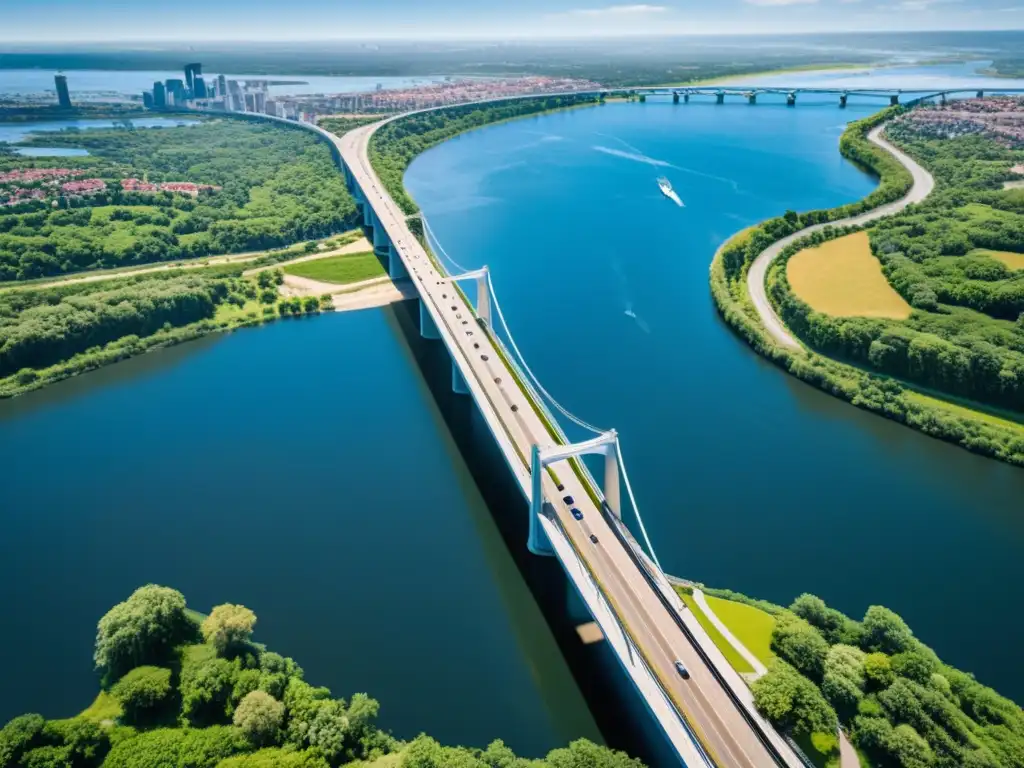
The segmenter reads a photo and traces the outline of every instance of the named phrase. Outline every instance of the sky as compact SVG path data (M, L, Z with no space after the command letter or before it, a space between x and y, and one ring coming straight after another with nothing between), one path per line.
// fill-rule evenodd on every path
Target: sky
M547 38L660 34L704 34L985 29L1024 29L1024 0L651 0L645 2L586 0L287 0L39 0L0 0L0 40L11 42L157 40L268 40L469 38L474 39Z

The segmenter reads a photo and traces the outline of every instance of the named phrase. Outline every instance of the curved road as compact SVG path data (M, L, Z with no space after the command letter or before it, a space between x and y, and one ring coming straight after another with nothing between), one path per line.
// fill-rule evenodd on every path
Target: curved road
M910 172L913 178L913 184L907 195L899 200L889 203L857 216L805 228L780 240L758 255L749 268L747 280L749 294L764 326L775 342L788 349L799 351L803 348L797 339L791 334L778 316L768 298L766 288L766 274L770 265L788 245L826 226L841 226L862 225L874 220L897 213L912 204L923 201L934 189L934 179L925 169L882 137L884 124L872 130L867 137L870 141L888 151Z

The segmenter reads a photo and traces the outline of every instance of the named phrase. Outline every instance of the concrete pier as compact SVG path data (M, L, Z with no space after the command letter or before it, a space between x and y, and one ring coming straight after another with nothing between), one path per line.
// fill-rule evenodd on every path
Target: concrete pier
M689 94L688 92L683 94L684 103L689 103L690 99L690 92Z
M724 104L725 93L723 92L718 92L716 95L716 104Z
M457 363L453 360L451 365L452 371L452 389L456 394L469 395L470 391L465 379Z
M847 108L848 96L847 92L840 95L840 99L839 104L840 108Z
M748 104L753 105L757 103L757 93L749 93L747 99L748 97Z
M420 332L421 337L426 339L437 340L441 338L440 334L435 322L430 315L429 311L425 307L424 301L421 297L419 300L419 310Z
M893 107L899 104L899 96L898 94L894 94L890 96L890 103Z
M787 96L787 106L792 107L796 105L796 92L790 92Z

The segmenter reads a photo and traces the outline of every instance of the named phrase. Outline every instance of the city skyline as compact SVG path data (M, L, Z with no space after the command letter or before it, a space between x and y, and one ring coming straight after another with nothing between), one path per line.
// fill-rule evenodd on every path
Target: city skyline
M602 36L710 34L797 33L840 31L975 30L1008 30L1024 28L1024 0L652 0L645 2L582 0L505 0L483 6L474 0L352 0L343 7L331 0L294 0L286 5L270 0L186 0L129 5L112 0L37 0L0 9L0 38L16 42L219 41L387 39L452 39L573 38Z

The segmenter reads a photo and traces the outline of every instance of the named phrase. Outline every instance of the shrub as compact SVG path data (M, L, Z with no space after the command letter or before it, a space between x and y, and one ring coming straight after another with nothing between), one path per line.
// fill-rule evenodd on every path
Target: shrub
M788 664L776 662L768 673L753 684L752 688L757 709L777 726L796 735L808 735L815 732L830 733L836 729L836 713L813 683Z
M45 722L44 718L37 714L27 714L15 718L8 722L0 731L0 765L4 768L11 765L16 765L25 752L41 743L40 738Z
M220 762L216 768L329 768L329 764L316 752L311 750L301 751L290 751L278 748L266 748L253 753L229 758Z
M143 666L126 673L110 691L121 705L125 722L137 724L145 723L166 704L172 690L171 681L171 673L169 669L151 666Z
M914 644L913 632L898 614L882 606L872 606L867 610L862 624L864 631L863 646L866 651L879 651L891 655L910 650Z
M230 716L232 709L231 699L238 670L232 663L222 658L211 658L184 665L180 686L182 701L182 714L192 725L208 725L225 721Z
M867 683L876 690L887 688L896 677L891 667L889 655L879 652L866 654L864 662L864 671Z
M251 743L257 746L265 746L279 741L285 712L282 703L263 691L252 691L242 699L235 711L233 721Z
M213 644L219 654L223 655L248 644L251 637L256 620L255 614L249 609L241 605L226 604L215 607L203 622L201 628L204 639L209 643Z
M784 660L801 672L814 680L821 680L824 672L824 665L829 646L819 631L804 620L792 614L785 614L777 618L772 634L771 648Z
M113 747L103 764L103 768L179 768L214 768L222 759L250 750L248 743L238 730L231 726L216 726L203 729L158 729L142 733L118 743Z

